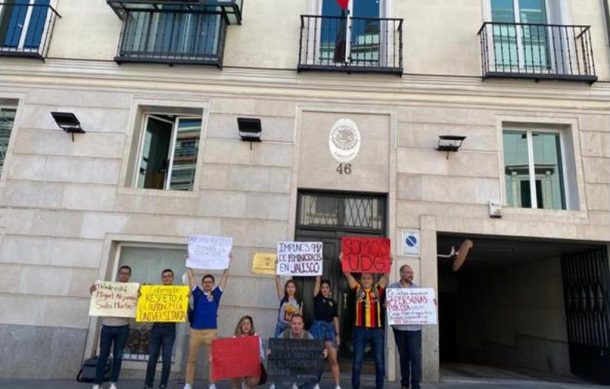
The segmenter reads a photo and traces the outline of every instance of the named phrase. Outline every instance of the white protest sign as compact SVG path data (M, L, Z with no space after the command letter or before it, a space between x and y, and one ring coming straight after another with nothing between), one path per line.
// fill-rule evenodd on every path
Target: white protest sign
M125 283L102 281L95 281L96 290L91 295L89 315L94 316L118 317L135 318L139 291L139 283Z
M276 275L303 276L313 276L322 275L323 265L322 242L300 242L285 241L277 243L277 258Z
M386 308L389 325L433 325L438 323L434 289L430 288L386 288Z
M223 270L228 268L229 264L229 255L232 249L232 238L228 237L202 236L189 236L188 241L188 257L186 261L186 267L197 269Z

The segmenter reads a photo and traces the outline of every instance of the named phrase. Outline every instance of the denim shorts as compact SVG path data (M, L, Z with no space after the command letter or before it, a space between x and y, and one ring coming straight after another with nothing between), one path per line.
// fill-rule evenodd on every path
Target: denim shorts
M317 339L322 340L326 342L331 342L336 349L336 337L335 330L333 322L328 322L316 320L312 325L309 331L314 338Z

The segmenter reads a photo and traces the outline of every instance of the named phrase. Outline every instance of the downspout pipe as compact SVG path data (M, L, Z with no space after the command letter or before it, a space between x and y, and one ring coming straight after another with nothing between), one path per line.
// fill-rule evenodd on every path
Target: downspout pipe
M606 31L608 39L608 43L610 46L610 6L609 4L610 0L602 0L605 18L605 23Z

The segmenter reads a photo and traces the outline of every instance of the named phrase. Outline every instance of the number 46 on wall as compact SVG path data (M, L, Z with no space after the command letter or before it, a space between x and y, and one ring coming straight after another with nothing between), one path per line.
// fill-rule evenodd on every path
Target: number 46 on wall
M340 163L336 169L336 172L340 173L338 174L343 174L350 175L352 172L352 165L349 163Z

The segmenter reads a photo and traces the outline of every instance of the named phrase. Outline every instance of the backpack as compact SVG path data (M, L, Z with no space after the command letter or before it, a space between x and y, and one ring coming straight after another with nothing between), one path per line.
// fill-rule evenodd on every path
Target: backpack
M91 383L95 382L97 368L98 364L99 356L95 356L84 361L76 377L77 382L87 383ZM104 373L104 382L109 381L111 372L112 360L108 357Z

